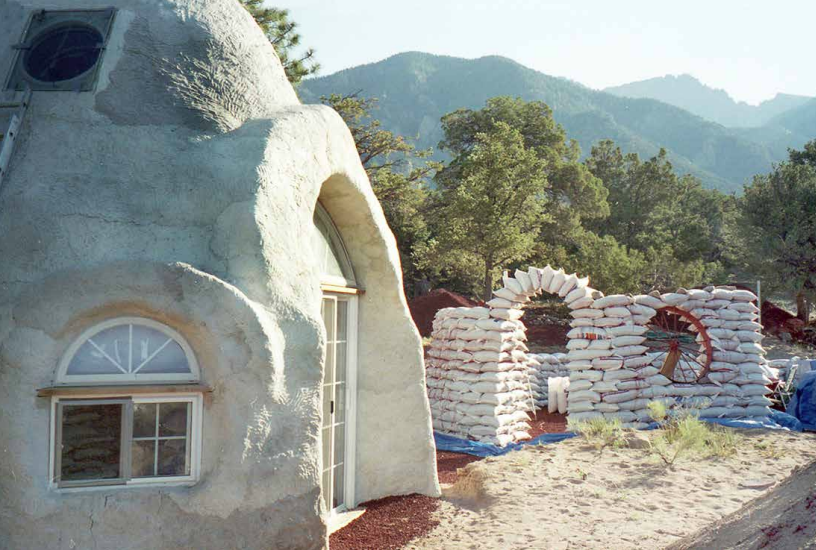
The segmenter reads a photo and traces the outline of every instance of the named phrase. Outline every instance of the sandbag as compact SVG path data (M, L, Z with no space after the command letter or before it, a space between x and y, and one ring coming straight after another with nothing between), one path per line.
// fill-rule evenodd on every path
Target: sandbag
M602 328L590 327L577 327L572 329L567 333L567 337L573 339L571 338L589 339L606 338L607 334L606 330Z
M632 312L626 307L608 307L603 309L605 316L610 317L617 317L626 318L632 316Z
M490 315L495 318L499 319L510 320L516 320L520 319L523 315L523 310L519 309L494 308L490 310Z
M579 287L572 290L565 296L564 301L565 303L569 304L576 301L580 299L591 297L594 290L592 288L586 287Z
M566 277L563 284L558 292L558 295L563 298L567 296L574 288L575 290L578 280L577 274L571 274Z
M602 399L599 393L589 390L585 390L583 391L569 391L568 398L569 402L589 401L593 403L597 403Z
M688 294L672 293L661 294L661 300L666 304L675 306L683 302L687 301L689 298Z
M600 357L592 360L592 364L593 368L608 371L619 369L623 368L623 362L621 358L611 357Z
M532 295L536 293L537 289L533 286L532 281L528 273L523 271L519 269L516 269L514 274L516 280L520 285L524 294L528 295Z
M566 275L562 268L554 273L547 290L551 294L557 294L560 290L566 279Z
M584 309L577 309L570 312L571 316L576 319L581 318L589 318L591 319L600 318L604 316L603 310L588 308Z
M592 402L586 401L577 402L573 401L569 401L567 407L567 413L571 414L591 411L595 408Z
M633 314L647 317L651 318L656 314L656 310L648 306L641 304L634 304L628 306L629 311Z
M596 300L592 303L592 308L597 309L601 309L618 306L626 306L632 303L632 297L619 294L617 295L612 295L603 297Z
M648 331L648 327L645 326L626 323L620 326L610 327L605 329L608 337L613 338L621 336L639 336L644 334Z
M593 319L593 326L598 327L611 327L620 325L624 323L624 319L619 317L602 317Z
M600 381L603 377L603 372L595 370L579 370L570 372L569 377L570 381L577 380L588 380L591 382L595 382Z
M637 304L646 306L656 310L663 308L667 305L665 302L658 298L652 296L646 295L638 295L634 297L634 302Z

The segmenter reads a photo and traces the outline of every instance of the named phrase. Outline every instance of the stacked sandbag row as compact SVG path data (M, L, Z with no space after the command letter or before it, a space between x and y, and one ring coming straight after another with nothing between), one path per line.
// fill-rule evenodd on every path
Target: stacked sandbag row
M532 406L525 342L526 338L524 326L519 320L492 319L487 308L475 307L471 308L447 308L439 311L434 320L431 346L428 352L426 376L434 429L441 433L502 446L529 438L529 416Z
M698 406L702 417L755 417L769 414L766 384L770 382L762 365L761 326L756 322L757 308L751 301L757 299L750 291L710 287L703 290L680 290L674 293L633 296L615 295L603 297L582 308L574 308L567 367L571 370L568 412L574 420L598 417L616 418L626 425L639 426L649 421L648 403L653 400L663 400L667 405ZM713 359L708 379L686 384L675 383L659 373L666 359L666 352L650 352L646 344L649 322L658 309L671 305L688 312L706 326L713 349ZM702 335L697 335L701 354L705 351ZM704 362L706 356L698 356L697 361Z
M646 341L647 324L656 313L655 309L627 295L600 296L590 301L568 303L573 319L568 337L566 365L570 373L568 412L572 419L578 421L599 417L618 420L626 426L638 427L648 421L648 404L654 396L650 388L671 383L668 379L659 374L659 370L651 365L653 359L646 355L647 347L642 344Z
M662 300L672 299L677 307L688 312L699 320L705 327L713 348L713 358L707 378L720 387L719 391L713 395L708 407L699 414L705 417L758 417L770 414L770 403L768 385L772 383L773 372L765 365L761 326L758 322L759 309L755 303L758 297L752 292L732 287L708 287L701 290L697 289L661 296ZM702 342L702 337L698 335L697 341Z
M562 353L550 354L543 353L541 354L534 354L528 353L528 364L530 368L530 375L531 387L535 400L536 408L547 408L548 404L549 378L563 377L568 376L569 372L562 361L567 355Z

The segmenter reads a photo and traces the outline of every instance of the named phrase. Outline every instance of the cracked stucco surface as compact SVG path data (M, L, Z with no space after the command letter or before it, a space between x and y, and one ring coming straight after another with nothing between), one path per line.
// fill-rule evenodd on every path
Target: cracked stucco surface
M420 343L402 294L397 250L342 120L330 108L299 105L268 42L240 6L230 0L84 0L81 7L119 6L96 93L35 93L0 200L0 548L321 548L327 541L319 500L320 398L324 337L320 315L319 277L309 256L311 219L319 197L344 237L361 286L357 444L356 501L412 492L438 494ZM37 388L50 385L60 356L82 331L103 319L127 315L148 316L174 327L190 342L202 367L203 381L215 388L204 409L203 480L191 489L105 489L72 494L48 491L49 402L35 396ZM0 52L18 41L30 10L55 5L0 0ZM0 72L5 75L12 60L0 53Z

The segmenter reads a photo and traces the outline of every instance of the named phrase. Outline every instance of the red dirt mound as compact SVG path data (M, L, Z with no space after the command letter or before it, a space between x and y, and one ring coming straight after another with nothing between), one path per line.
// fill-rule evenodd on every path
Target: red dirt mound
M420 333L423 337L427 337L431 336L432 330L432 323L436 312L443 308L452 307L473 307L481 304L458 294L442 289L436 289L427 294L418 297L410 301L408 305L415 323Z
M795 316L766 299L761 306L762 322L765 332L772 334L778 335L783 332L787 332L795 336L797 332L801 331L804 325L802 321Z

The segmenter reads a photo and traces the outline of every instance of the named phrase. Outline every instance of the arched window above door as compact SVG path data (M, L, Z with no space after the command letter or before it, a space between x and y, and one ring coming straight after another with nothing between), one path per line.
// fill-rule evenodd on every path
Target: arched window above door
M312 249L317 266L320 270L321 278L321 283L335 285L355 287L356 282L352 265L343 241L337 229L328 213L318 201L315 209L313 221Z

